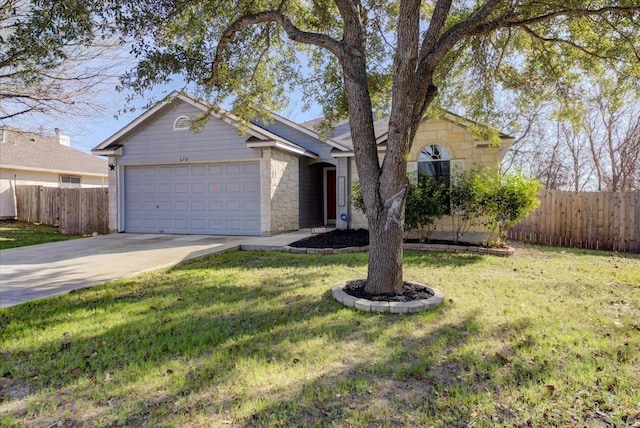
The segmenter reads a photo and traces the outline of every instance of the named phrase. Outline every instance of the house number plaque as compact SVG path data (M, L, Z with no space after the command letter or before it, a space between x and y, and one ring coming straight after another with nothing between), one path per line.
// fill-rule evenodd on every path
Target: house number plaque
M339 176L338 179L338 204L340 207L345 206L345 177L343 176Z

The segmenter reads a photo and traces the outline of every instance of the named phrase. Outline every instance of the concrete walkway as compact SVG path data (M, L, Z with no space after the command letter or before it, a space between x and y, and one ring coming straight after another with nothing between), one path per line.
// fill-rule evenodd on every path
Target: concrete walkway
M274 250L310 235L309 231L304 230L270 237L247 237L195 235L137 234L121 233L4 250L0 250L0 308L10 307L32 300L48 297L165 267L190 259L210 254L239 249L266 250Z

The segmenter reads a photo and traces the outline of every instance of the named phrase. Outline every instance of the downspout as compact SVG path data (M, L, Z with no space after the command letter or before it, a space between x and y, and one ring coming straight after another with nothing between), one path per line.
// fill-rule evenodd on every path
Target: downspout
M116 227L116 233L124 232L124 221L123 210L124 212L123 194L124 190L122 188L122 175L121 168L118 164L117 160L119 156L114 156L114 160L116 175L116 202L117 206L115 211L117 216Z
M17 182L17 174L14 173L13 178L12 193L14 208L14 219L18 220L17 198L16 190ZM3 132L4 134L4 129L3 128ZM3 134L3 137L4 139L4 135Z

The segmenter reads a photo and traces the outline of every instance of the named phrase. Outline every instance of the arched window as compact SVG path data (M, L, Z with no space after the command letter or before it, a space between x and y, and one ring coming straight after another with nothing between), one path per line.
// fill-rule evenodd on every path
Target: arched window
M451 165L449 152L443 146L432 144L433 145L428 145L421 150L418 156L418 175L421 177L432 177L437 181L445 183L448 187L450 184Z
M191 119L187 116L182 115L184 116L180 116L175 120L173 129L176 130L186 130L190 129L192 123Z

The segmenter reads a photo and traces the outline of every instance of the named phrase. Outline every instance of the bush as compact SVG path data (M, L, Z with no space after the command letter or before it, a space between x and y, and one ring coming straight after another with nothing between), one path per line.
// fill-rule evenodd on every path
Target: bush
M411 180L407 192L405 207L405 231L418 231L420 241L428 239L436 220L442 218L446 211L447 206L446 201L446 190L443 183L437 183L434 179L421 177L423 178ZM366 208L364 202L360 182L355 182L352 188L352 202L355 208L366 214ZM414 184L416 180L418 183Z
M452 223L452 240L457 243L460 239L473 225L477 224L477 220L482 216L483 210L482 198L483 194L482 184L479 173L480 169L477 167L462 172L462 173L452 178L449 191L450 211L450 215Z
M405 231L418 231L420 240L428 239L436 220L442 218L449 208L453 227L452 239L456 243L474 225L482 225L489 229L495 239L494 244L502 245L509 229L531 213L539 205L538 194L541 188L541 182L526 176L520 172L504 174L493 168L474 167L452 178L450 188L446 189L444 183L437 182L431 178L420 177L417 184L413 184L416 180L412 180L407 192L405 208ZM360 183L353 184L352 200L353 206L366 214Z
M482 192L481 204L484 217L482 224L490 230L495 237L498 245L503 243L510 228L529 215L540 203L538 195L542 185L538 180L526 176L520 171L504 174L496 170L485 169L481 174Z
M405 208L405 221L406 231L418 231L418 237L421 242L429 239L430 233L434 230L435 220L443 217L447 210L446 195L447 191L444 183L435 181L432 177L419 177L416 184L411 184L408 191Z
M364 202L361 185L359 181L355 181L352 186L352 192L351 201L354 207L355 208L366 214L366 208Z

